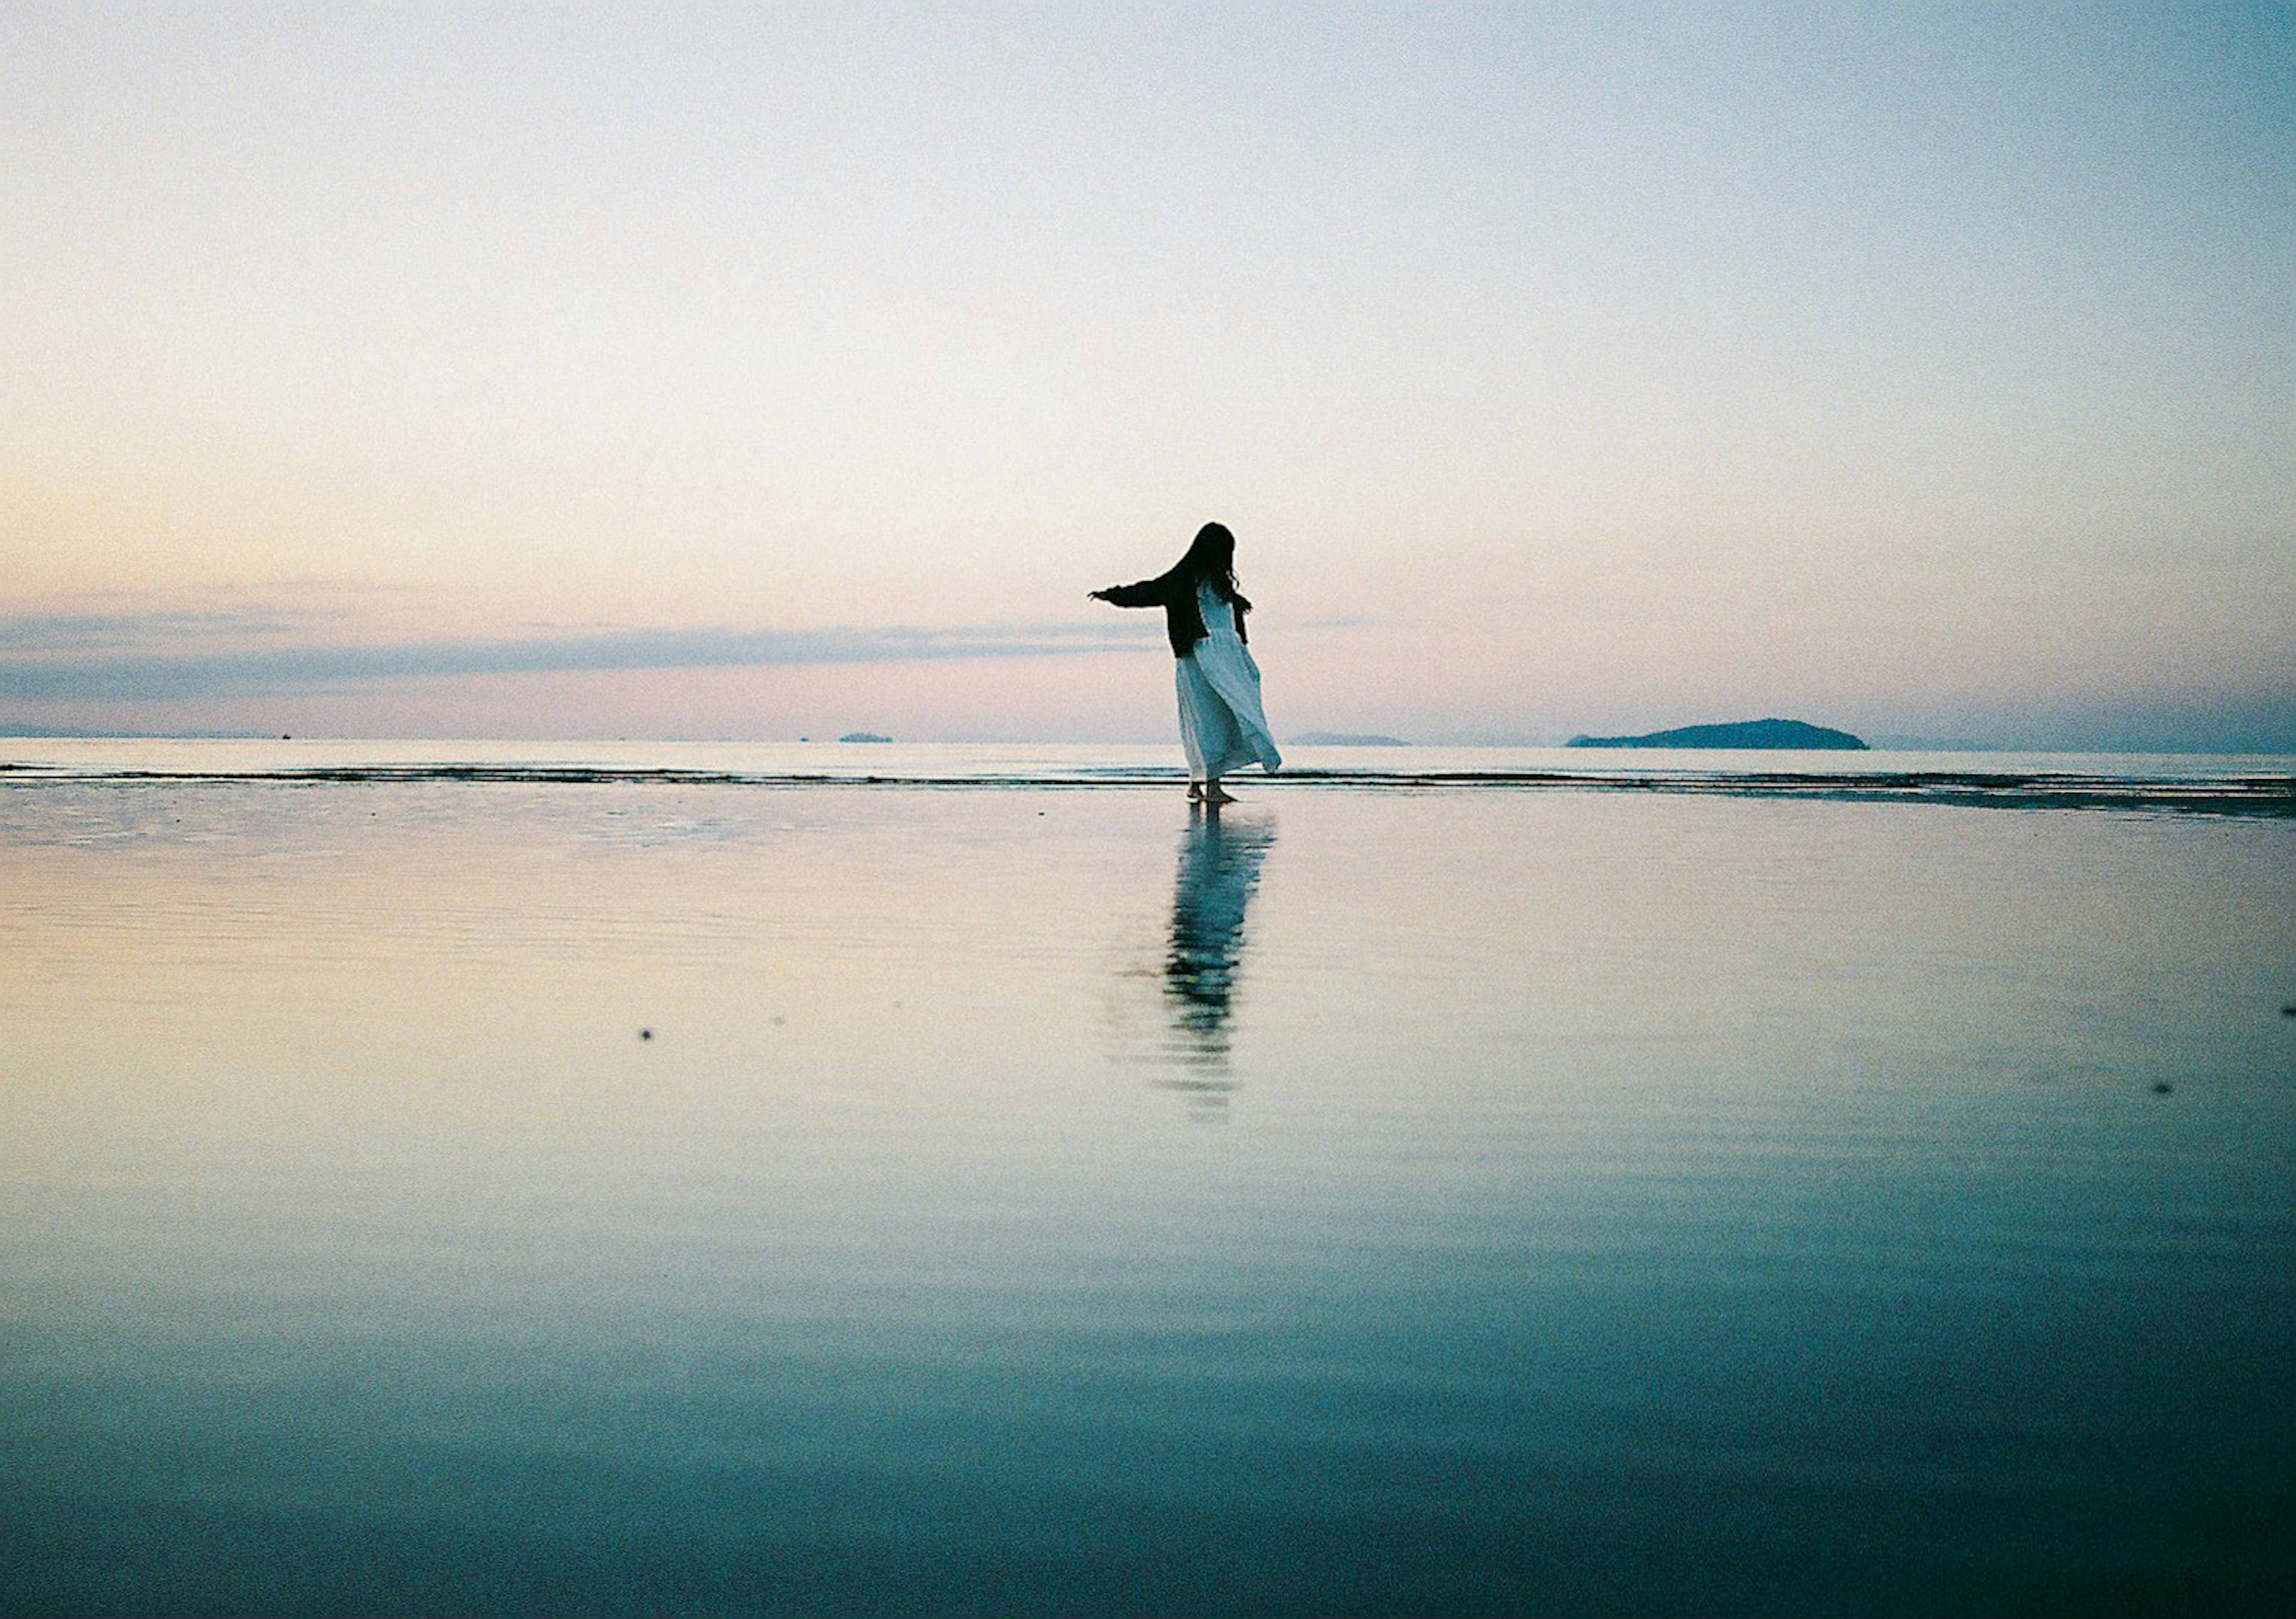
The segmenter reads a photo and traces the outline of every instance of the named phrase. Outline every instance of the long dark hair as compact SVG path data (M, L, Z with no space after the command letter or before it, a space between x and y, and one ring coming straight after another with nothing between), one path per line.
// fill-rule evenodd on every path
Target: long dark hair
M1235 542L1233 533L1222 523L1208 522L1201 528L1174 571L1201 580L1210 579L1223 597L1249 610L1250 604L1237 589L1233 563Z

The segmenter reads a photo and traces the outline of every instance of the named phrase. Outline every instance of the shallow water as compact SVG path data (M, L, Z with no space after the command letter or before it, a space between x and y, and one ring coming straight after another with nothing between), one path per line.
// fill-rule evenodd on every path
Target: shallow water
M1209 828L1166 791L104 779L25 781L0 791L0 1599L15 1611L1626 1612L2286 1612L2296 1590L2296 824L2286 819L1504 789L1264 789Z
M1172 744L890 744L291 738L0 737L0 778L231 777L319 773L340 778L451 778L474 771L512 778L559 772L630 778L714 777L754 785L822 781L1049 785L1177 780L1185 769ZM1816 775L1853 781L1879 777L2100 779L2133 784L2263 782L2286 790L2296 777L2296 755L2129 754L1287 744L1284 772L1259 782L1263 791L1328 782L1373 785L1422 777L1628 779Z

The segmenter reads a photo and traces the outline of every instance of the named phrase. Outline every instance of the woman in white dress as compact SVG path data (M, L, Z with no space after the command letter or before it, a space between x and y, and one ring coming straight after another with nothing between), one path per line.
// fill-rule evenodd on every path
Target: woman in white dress
M1190 773L1189 798L1212 806L1234 801L1220 785L1222 776L1255 760L1270 772L1281 767L1281 758L1262 711L1259 670L1245 644L1244 617L1252 605L1236 588L1233 569L1234 536L1221 523L1207 523L1177 564L1155 579L1092 591L1089 597L1123 607L1164 607L1168 639L1175 654L1180 730Z

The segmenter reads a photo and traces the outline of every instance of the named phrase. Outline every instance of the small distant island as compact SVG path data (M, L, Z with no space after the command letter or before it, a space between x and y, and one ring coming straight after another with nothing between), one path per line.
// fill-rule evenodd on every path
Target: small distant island
M893 739L890 736L868 731L856 731L842 735L838 739L840 743L852 744L890 744Z
M1852 734L1798 720L1772 719L1740 722L1693 726L1638 736L1597 737L1580 735L1570 739L1569 747L1866 751L1870 744Z
M1382 734L1365 734L1313 731L1298 735L1292 739L1294 745L1311 746L1333 745L1360 746L1400 747L1411 745L1403 739Z

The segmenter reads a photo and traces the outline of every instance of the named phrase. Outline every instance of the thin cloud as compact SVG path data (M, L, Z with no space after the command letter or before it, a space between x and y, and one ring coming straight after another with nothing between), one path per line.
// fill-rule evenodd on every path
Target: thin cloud
M237 640L283 636L308 630L321 615L266 609L250 610L164 611L113 613L49 613L0 617L0 659L26 652L129 652L159 645Z
M213 652L148 651L92 656L22 658L7 654L19 649L109 648L124 643L99 638L106 623L118 637L133 638L127 620L76 620L53 618L0 621L0 699L49 701L169 700L263 691L290 691L457 675L928 662L1050 656L1138 649L1152 639L1128 626L1011 625L955 629L846 628L804 631L724 629L618 630L562 636L250 647ZM148 615L146 641L170 638L162 620L205 615ZM250 625L243 634L268 634L268 628ZM14 631L20 623L32 626L21 638Z

